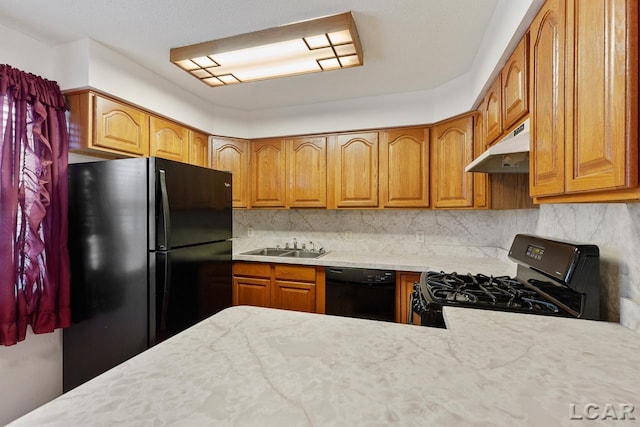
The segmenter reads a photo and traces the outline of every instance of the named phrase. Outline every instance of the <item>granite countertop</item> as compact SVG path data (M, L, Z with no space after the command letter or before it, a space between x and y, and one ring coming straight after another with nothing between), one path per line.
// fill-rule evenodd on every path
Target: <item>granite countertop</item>
M514 276L516 272L516 264L511 262L492 257L450 256L417 255L405 254L385 254L372 252L362 253L338 251L333 251L314 259L280 257L257 255L245 255L238 253L233 255L233 261L249 261L339 267L348 267L382 269L417 272L430 271L439 271L493 275L505 275Z
M618 425L634 425L640 418L640 339L638 334L617 324L492 311L444 307L449 330L262 308L239 306L221 312L39 408L10 424L16 426L131 426L164 425L191 426L428 426L480 425L485 426L570 426L599 424L585 417L604 416L628 417Z

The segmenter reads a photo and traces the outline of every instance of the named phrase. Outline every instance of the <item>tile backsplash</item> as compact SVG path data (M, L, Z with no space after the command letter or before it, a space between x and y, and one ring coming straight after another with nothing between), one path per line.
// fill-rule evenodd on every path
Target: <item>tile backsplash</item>
M505 259L515 233L532 233L556 238L597 244L601 252L601 277L603 281L602 306L607 319L620 322L630 328L640 331L640 258L636 253L640 248L640 204L616 204L589 204L543 205L538 209L473 211L452 210L340 210L309 209L285 210L234 210L234 249L236 253L267 246L282 246L296 238L299 244L313 242L329 251L338 251L459 256L498 257Z

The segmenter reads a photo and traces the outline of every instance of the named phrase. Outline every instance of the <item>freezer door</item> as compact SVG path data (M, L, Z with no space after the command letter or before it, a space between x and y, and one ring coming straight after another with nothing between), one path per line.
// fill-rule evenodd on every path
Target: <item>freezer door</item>
M149 194L150 192L149 221L152 228L149 249L162 251L174 248L229 239L232 234L231 173L151 157Z
M148 299L147 200L147 181L146 158L69 165L69 250L71 269L71 309L74 323L63 331L63 391L68 391L148 348L148 320L147 303Z
M226 241L181 248L163 252L150 252L150 265L154 265L155 294L150 302L150 306L154 307L155 319L150 331L151 342L156 344L208 317L232 305L232 270L231 241Z

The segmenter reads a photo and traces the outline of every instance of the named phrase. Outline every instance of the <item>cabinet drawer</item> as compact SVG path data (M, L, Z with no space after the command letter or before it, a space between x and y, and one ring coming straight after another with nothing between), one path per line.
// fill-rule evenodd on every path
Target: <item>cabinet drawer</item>
M256 263L236 262L233 266L233 271L234 275L250 276L255 277L261 277L270 278L270 265L265 263Z
M316 271L315 267L311 266L285 265L275 265L275 277L279 279L314 282L316 278Z

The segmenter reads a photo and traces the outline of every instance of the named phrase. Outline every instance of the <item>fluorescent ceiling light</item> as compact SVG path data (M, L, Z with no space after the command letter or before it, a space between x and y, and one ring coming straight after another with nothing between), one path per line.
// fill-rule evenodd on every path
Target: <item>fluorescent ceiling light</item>
M315 72L347 68L363 65L363 55L356 27L351 12L305 21L269 29L183 47L170 49L170 61L182 69L210 86L219 86Z

